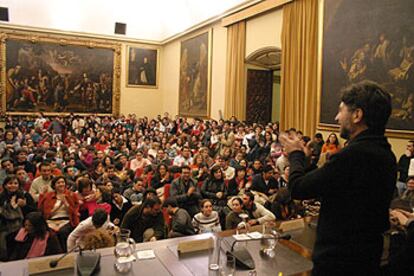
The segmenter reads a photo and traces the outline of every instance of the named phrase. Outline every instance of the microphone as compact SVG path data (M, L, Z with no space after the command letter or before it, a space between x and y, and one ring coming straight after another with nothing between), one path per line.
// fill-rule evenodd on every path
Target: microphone
M76 246L58 258L59 259L51 260L49 263L49 267L51 268L55 268L61 260L69 254L73 252L77 249L79 249L80 255L82 255L82 249L79 245L77 246Z

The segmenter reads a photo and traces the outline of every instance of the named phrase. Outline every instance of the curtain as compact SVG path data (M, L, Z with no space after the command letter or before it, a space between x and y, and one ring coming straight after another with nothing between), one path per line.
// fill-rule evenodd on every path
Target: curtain
M318 0L297 0L284 6L283 11L282 42L281 77L281 131L293 127L303 131L305 135L313 136L315 132L317 123L317 55L318 21Z
M234 115L240 120L245 120L246 92L246 75L245 64L246 32L246 25L245 21L241 21L232 25L227 28L227 43L226 74L225 97L224 117L227 119Z

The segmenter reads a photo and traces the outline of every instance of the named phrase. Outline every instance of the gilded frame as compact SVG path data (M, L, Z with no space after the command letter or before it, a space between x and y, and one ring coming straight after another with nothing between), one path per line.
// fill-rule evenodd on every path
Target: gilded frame
M1 77L0 86L0 94L1 98L0 113L4 113L12 115L32 115L38 112L42 112L47 115L68 115L72 111L58 111L44 112L41 110L26 111L8 111L7 108L6 90L7 80L7 65L6 61L7 57L7 49L6 44L8 39L12 40L28 42L35 44L40 43L56 44L58 46L75 46L86 47L90 49L109 49L113 51L112 78L112 95L110 96L112 100L112 111L107 113L93 113L99 115L114 115L116 116L120 114L120 86L121 64L121 43L109 42L102 39L85 38L77 37L60 33L36 31L14 30L6 28L0 28L0 64L1 68L0 73ZM84 112L73 112L79 115L87 115L92 113Z
M158 47L144 46L136 46L128 45L126 51L126 63L127 67L126 72L126 87L132 87L157 89L159 83L160 61L160 50ZM141 69L145 70L146 68L143 61L145 57L147 58L149 66L148 65L149 74L145 74L148 84L143 84L139 78L138 80L139 70ZM134 56L132 51L135 51ZM135 77L132 76L135 75Z
M319 19L318 54L318 101L317 108L318 126L318 130L328 131L332 131L337 132L339 130L339 126L334 123L328 123L321 119L321 115L324 111L323 103L324 99L323 100L324 95L323 91L324 83L324 77L323 73L324 67L324 56L328 48L326 46L326 36L325 24L329 24L325 21L328 21L325 15L326 11L331 15L333 11L326 9L327 0L322 0L319 9ZM407 130L391 128L387 128L386 132L386 136L398 138L411 139L414 134L414 130ZM331 6L337 9L340 7L340 3L345 1L334 1L336 4ZM374 41L371 37L371 40L365 40L364 42L368 41L375 46ZM351 18L349 16L349 21L356 21ZM332 108L336 105L331 103L330 105ZM369 17L366 13L364 17ZM329 22L333 22L331 17ZM390 25L388 22L384 25ZM375 28L380 28L380 26L376 26ZM338 55L343 53L338 52ZM339 31L340 34L344 32ZM377 39L379 37L374 37ZM352 61L349 59L350 63ZM393 114L395 111L393 109ZM337 43L341 45L343 44Z
M211 74L212 52L212 29L200 32L181 41L180 46L180 61L179 86L178 90L179 94L178 109L179 116L189 117L210 118L211 98ZM196 84L201 88L196 89Z

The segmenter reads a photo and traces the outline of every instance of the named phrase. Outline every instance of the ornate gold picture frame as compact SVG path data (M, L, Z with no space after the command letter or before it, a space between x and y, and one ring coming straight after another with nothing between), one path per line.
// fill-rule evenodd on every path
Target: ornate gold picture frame
M319 120L318 129L331 131L339 129L335 121L335 117L340 99L340 90L349 85L364 80L372 80L379 83L390 93L392 98L393 110L387 126L387 135L395 137L410 138L414 135L414 22L410 12L414 9L414 2L409 0L391 2L387 0L357 0L353 1L339 0L323 0L323 23L320 27L321 33L319 55L319 95L318 116Z
M40 111L47 115L77 113L82 114L118 115L120 111L120 75L121 71L120 64L121 46L117 43L109 43L103 40L83 38L53 33L0 29L1 85L1 111L8 114L29 115Z
M212 32L211 29L209 31L200 33L185 40L181 41L179 94L179 116L196 117L208 118L210 114L211 82L211 63L212 41Z
M160 52L159 48L139 47L127 46L127 87L135 87L154 88L158 88L159 74L159 66Z

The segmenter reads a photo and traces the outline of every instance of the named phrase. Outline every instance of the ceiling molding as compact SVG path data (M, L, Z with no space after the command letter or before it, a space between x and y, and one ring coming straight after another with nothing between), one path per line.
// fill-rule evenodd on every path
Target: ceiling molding
M238 12L223 18L221 22L221 26L224 27L234 24L240 21L245 20L276 8L278 8L288 3L294 1L292 0L265 0L260 3L253 5Z
M29 27L20 25L10 24L4 24L0 23L0 28L12 30L29 31L36 32L40 32L52 34L65 35L76 37L88 38L95 39L102 39L115 41L120 42L155 45L159 46L162 44L158 41L147 40L127 38L115 35L113 36L96 34L83 32L77 32L65 31L47 28L33 27Z
M271 70L280 70L281 60L281 49L277 47L273 47L269 46L270 47L264 47L259 49L252 53L247 57L245 59L245 63L248 64L253 65Z

